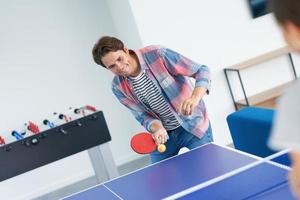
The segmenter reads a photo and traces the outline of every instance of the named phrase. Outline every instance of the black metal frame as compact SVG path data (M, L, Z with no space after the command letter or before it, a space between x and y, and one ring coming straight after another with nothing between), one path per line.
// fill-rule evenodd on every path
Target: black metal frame
M250 105L250 103L245 91L244 85L241 77L240 70L241 69L225 68L224 67L224 72L226 79L227 84L229 88L230 93L236 112L238 109L238 105L242 106L246 106L249 107ZM228 72L232 71L235 72L239 75L238 76L239 80L243 93L246 104L240 103L236 101L234 96L233 93L232 87L229 80L228 76ZM295 81L298 78L297 74L292 57L291 53L286 54L288 55L289 61L291 65Z

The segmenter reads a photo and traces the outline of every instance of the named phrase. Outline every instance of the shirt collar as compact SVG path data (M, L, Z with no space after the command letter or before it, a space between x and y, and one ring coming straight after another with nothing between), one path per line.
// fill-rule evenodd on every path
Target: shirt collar
M134 52L136 54L139 61L141 67L141 71L144 71L147 67L148 69L148 67L143 57L143 55L141 51L139 50L131 50L130 48L130 51Z

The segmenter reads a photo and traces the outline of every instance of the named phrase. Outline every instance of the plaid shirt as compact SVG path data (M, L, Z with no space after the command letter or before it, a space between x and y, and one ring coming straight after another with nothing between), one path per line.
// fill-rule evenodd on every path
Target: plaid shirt
M180 103L190 97L194 88L200 86L206 88L208 93L210 86L210 73L207 66L198 64L170 49L159 46L149 46L142 49L134 51L137 56L142 69L158 87L161 91L161 93L170 105L173 113L183 128L200 138L202 137L208 128L209 122L207 111L202 99L193 111L192 115L188 116L183 115L176 112L180 105ZM127 107L133 114L137 121L149 131L152 123L158 120L160 121L158 116L137 97L134 92L130 81L128 78L121 76L115 76L112 82L112 90L121 103ZM189 78L190 77L195 78L195 84L193 85Z

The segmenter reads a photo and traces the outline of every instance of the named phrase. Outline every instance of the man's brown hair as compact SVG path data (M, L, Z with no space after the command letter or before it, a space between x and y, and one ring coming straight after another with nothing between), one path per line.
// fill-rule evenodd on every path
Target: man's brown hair
M122 41L114 37L106 36L104 36L100 38L94 46L92 52L94 61L98 64L104 67L106 67L102 62L101 58L110 52L114 52L120 50L124 50L124 45Z
M268 0L269 2L269 8L274 14L277 20L281 25L285 25L286 22L290 21L296 25L296 26L300 27L300 0Z

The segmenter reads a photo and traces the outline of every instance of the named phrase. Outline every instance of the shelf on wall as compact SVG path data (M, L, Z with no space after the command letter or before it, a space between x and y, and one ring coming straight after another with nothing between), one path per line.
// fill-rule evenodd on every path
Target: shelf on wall
M280 48L276 50L271 51L261 55L236 64L235 64L231 66L230 65L230 69L240 70L245 69L254 65L265 62L266 61L270 60L283 55L286 54L290 53L291 50L290 50L288 46L286 46L281 48Z
M248 97L248 100L249 106L254 106L270 108L274 108L276 105L276 99L282 95L285 91L288 86L290 85L291 81L275 87L259 93ZM246 107L242 105L246 105L246 100L244 99L240 99L242 100L237 100L236 103L237 103L239 108Z
M274 108L275 104L276 98L283 94L283 93L291 81L289 81L283 84L257 94L247 97L241 76L240 71L247 68L252 67L257 64L259 64L270 60L280 56L287 55L289 59L294 75L294 79L297 79L297 75L292 58L289 47L285 46L280 48L252 58L242 62L233 65L224 69L225 76L227 81L232 99L236 110L248 106L259 106L263 107ZM241 100L236 100L233 94L232 87L231 87L228 75L229 72L236 72L238 76L241 88L242 88L244 98Z

